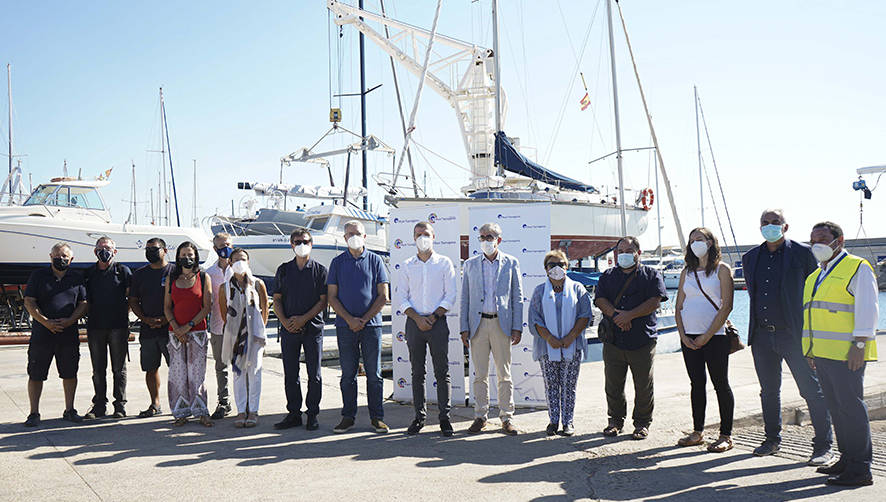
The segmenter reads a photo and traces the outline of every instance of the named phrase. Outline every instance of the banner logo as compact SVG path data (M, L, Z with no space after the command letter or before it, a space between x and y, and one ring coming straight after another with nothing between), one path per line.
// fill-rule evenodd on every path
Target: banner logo
M401 331L397 333L396 338L398 341L405 342L405 333Z
M524 229L542 229L546 228L546 225L539 225L523 224L522 227Z
M395 239L394 243L394 247L397 249L400 249L403 245L403 240L398 238L399 239Z
M499 219L517 219L521 217L518 215L512 215L498 214L497 217Z
M400 389L401 387L401 389L406 387L407 383L406 379L401 377L397 380L397 384Z
M437 219L437 215L434 213L430 213L428 216L428 222L432 223L432 224L436 223Z

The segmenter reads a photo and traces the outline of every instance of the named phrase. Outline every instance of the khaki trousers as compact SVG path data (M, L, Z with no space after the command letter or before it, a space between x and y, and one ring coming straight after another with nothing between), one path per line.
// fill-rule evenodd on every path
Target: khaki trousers
M513 382L511 376L511 337L502 332L498 318L490 319L482 318L479 326L474 336L470 340L470 350L475 370L475 378L473 386L475 401L475 417L487 419L489 404L488 379L490 352L493 358L497 375L498 395L501 422L509 421L513 416L515 407L513 397Z

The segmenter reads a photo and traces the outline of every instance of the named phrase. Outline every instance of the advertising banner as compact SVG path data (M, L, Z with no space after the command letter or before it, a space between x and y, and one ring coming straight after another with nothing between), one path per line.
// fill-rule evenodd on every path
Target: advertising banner
M403 402L412 402L411 366L405 333L406 317L400 310L404 297L401 287L402 281L401 269L405 260L417 254L414 239L414 225L420 221L427 221L431 223L435 231L434 251L450 258L457 272L457 289L461 287L459 206L429 205L420 207L394 208L390 211L387 232L390 253L392 329L392 344L394 399ZM449 364L451 383L451 399L453 406L465 403L464 349L459 336L459 290L453 309L447 313L447 321L450 329L449 344ZM436 402L436 383L429 350L426 359L426 398L428 402Z
M469 254L474 257L481 253L479 245L479 229L482 224L491 222L498 223L502 229L502 239L500 250L516 258L520 264L523 294L523 332L521 342L512 348L511 372L514 385L514 399L516 406L538 407L546 405L543 380L539 363L532 360L532 335L527 328L529 300L535 287L547 279L543 264L544 255L550 250L550 203L524 203L509 205L491 205L487 207L469 207ZM489 387L491 404L497 404L497 388L494 363L490 362ZM473 389L474 368L472 360L469 370L470 389Z

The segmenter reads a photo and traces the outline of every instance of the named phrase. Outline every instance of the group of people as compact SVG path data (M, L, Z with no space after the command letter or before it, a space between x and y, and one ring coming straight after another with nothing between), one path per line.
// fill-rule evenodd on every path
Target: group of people
M95 392L87 419L99 418L109 413L105 374L109 352L113 379L113 417L125 417L129 310L140 320L141 361L151 402L140 418L161 414L159 368L163 357L169 366L168 395L175 426L194 418L207 427L232 412L227 371L232 370L237 427L254 427L258 421L262 362L270 304L266 287L250 270L247 250L232 247L231 235L219 232L212 241L219 259L203 273L197 246L183 242L169 264L163 239L152 238L144 248L148 264L134 272L114 261L115 243L104 236L95 245L96 262L82 275L70 272L71 247L61 242L50 250L51 266L32 273L24 300L34 322L28 354L30 412L25 425L38 425L40 392L53 356L65 390L65 420L83 421L73 406L79 357L77 323L85 315ZM749 343L760 385L766 439L753 453L760 456L778 453L781 439L780 393L782 361L787 363L808 406L815 433L810 461L836 485L871 484L872 444L862 385L866 361L876 360L877 282L870 264L844 251L841 227L828 221L814 225L809 246L784 238L788 225L781 210L766 210L759 223L765 242L743 255L742 264L750 298ZM584 331L593 321L592 302L603 315L601 326L608 422L602 434L614 437L622 432L627 416L625 386L628 369L634 383L633 439L649 437L654 405L653 373L659 306L669 297L660 272L639 262L640 246L636 237L625 236L613 248L616 265L600 275L594 296L568 276L569 260L562 250L548 251L542 260L548 279L533 290L528 308L528 329L533 337L532 354L542 371L549 416L548 435L573 435L577 379L589 345ZM429 351L436 384L440 432L452 436L447 316L459 301L459 332L474 361L474 420L466 432L476 434L486 429L489 416L489 362L494 362L501 432L515 435L511 349L522 337L524 300L519 260L501 251L502 228L494 222L479 227L480 253L463 262L461 297L457 298L458 271L449 258L434 251L434 227L427 221L414 225L415 254L399 266L402 303L397 307L407 316L405 336L410 356L415 417L405 433L417 435L426 424L425 361ZM332 430L339 434L354 428L357 411L357 379L361 358L365 369L369 417L374 431L385 434L381 364L382 309L389 299L389 279L382 258L366 248L364 225L354 219L343 226L348 249L332 260L328 269L311 258L313 241L309 229L296 229L289 238L295 257L277 268L272 306L279 321L287 415L273 427L319 429L323 316L328 306L333 309L341 369L342 420ZM737 348L736 333L726 325L733 306L733 272L722 260L717 238L706 227L691 230L676 300L676 323L691 389L692 432L678 441L679 447L704 445L707 374L714 385L720 412L719 437L706 446L711 453L731 450L734 401L728 378L729 355ZM216 409L210 415L204 381L208 348L212 348L218 392ZM299 376L302 351L308 376L304 400ZM841 456L835 463L831 452L833 424Z

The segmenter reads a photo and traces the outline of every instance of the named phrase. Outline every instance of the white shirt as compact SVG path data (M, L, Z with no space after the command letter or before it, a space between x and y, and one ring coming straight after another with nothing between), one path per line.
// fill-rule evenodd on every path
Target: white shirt
M483 313L494 314L498 313L496 298L496 292L495 283L501 263L501 252L497 252L494 260L490 260L485 254L481 260L481 267L483 278L483 298L481 304Z
M416 255L411 257L404 262L401 269L401 284L404 289L404 299L400 309L404 313L409 307L421 315L430 315L440 306L448 311L452 309L456 299L457 287L457 279L455 270L451 260L446 256L433 252L427 261L423 261Z
M205 271L210 278L212 286L211 306L209 324L209 330L211 334L218 335L223 334L224 316L219 311L219 304L218 300L220 287L224 281L225 271L216 262Z
M855 297L854 308L854 324L853 337L871 339L875 337L878 324L878 317L879 313L877 280L873 271L870 267L860 266L848 285L847 291ZM840 258L848 254L844 248L840 253L829 261L826 267L822 267L822 271L819 277L830 272L831 268L837 263Z

